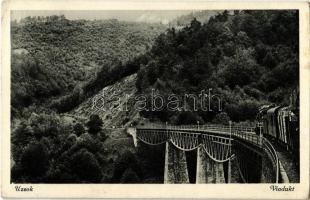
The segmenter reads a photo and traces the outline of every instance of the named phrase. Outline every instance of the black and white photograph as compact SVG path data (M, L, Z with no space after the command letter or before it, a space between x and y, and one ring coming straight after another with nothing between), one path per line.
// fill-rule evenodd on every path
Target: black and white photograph
M94 183L117 184L218 184L245 183L300 183L299 74L299 10L218 10L54 10L14 10L10 12L11 62L11 92L10 96L11 136L11 183L62 183L87 184Z
M0 127L0 158L0 198L97 198L146 199L151 198L196 199L309 199L310 113L310 5L305 2L272 2L252 1L235 3L223 1L171 1L93 0L87 1L73 0L59 1L43 0L5 0L1 5L1 45L0 94L1 98Z

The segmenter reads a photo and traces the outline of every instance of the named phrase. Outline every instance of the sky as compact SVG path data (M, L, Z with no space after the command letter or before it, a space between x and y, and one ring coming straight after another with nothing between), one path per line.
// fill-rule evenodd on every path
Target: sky
M122 10L115 10L97 11L99 10L91 11L87 10L83 11L63 11L59 10L55 11L50 10L46 11L40 11L36 10L32 11L26 10L28 11L12 11L11 16L11 21L15 20L19 21L19 20L28 16L40 16L61 15L65 15L66 18L71 20L78 19L94 20L95 19L117 19L120 21L125 21L144 22L153 23L160 22L165 24L179 16L188 14L192 12L191 10L156 10L158 11L152 10L135 10L137 11L130 10L126 11Z

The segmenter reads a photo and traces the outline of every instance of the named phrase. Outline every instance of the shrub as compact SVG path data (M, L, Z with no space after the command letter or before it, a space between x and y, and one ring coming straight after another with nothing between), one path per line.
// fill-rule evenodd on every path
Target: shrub
M101 131L103 123L102 119L97 115L92 115L91 114L90 119L86 124L86 125L88 128L88 132L91 134L96 134L100 131Z
M199 121L201 125L203 122L203 121L198 115L198 114L191 112L182 112L182 113L178 115L177 122L175 122L179 125L184 124L182 125L191 124L197 124L197 121Z
M136 158L134 154L128 150L126 150L116 162L114 167L114 171L112 179L112 182L117 183L121 181L122 176L126 170L130 168L140 177L142 176L142 171Z
M212 122L218 124L228 125L230 120L230 118L226 112L222 112L217 114L216 115L213 120Z
M85 131L84 127L81 123L77 123L74 127L73 130L74 128L74 133L78 136L79 136L84 133L85 133Z
M122 183L139 183L140 181L139 177L138 176L135 171L134 172L131 168L127 168L129 169L125 169L127 170L124 172L120 181Z

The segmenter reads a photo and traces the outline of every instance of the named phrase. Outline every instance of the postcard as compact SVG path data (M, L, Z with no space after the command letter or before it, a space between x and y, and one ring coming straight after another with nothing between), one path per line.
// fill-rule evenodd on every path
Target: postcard
M1 194L3 198L182 198L243 199L309 199L309 115L310 29L309 6L307 2L287 2L179 1L70 1L7 0L2 4L1 111Z

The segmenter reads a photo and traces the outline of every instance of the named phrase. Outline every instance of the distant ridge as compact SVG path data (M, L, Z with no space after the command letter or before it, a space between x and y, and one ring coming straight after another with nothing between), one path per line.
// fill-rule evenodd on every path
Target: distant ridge
M195 18L202 23L206 23L211 17L216 15L222 12L221 11L221 10L214 11L208 10L204 10L202 11L194 11L187 15L183 15L179 17L178 17L170 22L169 23L169 27L181 28L185 26L190 24L193 19Z

